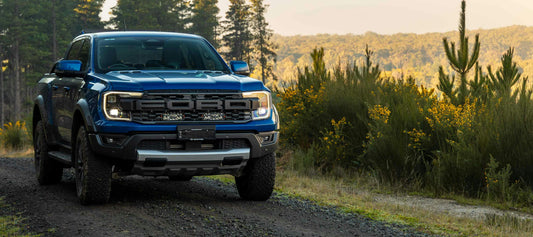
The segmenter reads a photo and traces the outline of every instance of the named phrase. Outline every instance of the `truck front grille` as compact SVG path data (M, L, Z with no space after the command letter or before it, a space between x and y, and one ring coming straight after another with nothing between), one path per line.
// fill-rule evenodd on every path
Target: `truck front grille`
M138 99L133 98L129 99L122 99L120 104L124 112L130 113L133 121L140 122L170 122L174 121L178 122L182 121L189 122L199 121L206 122L244 122L252 120L252 110L259 106L257 99L247 98L242 98L242 94L237 92L222 92L218 91L213 93L204 92L200 93L183 92L171 93L149 92L144 94L142 98Z

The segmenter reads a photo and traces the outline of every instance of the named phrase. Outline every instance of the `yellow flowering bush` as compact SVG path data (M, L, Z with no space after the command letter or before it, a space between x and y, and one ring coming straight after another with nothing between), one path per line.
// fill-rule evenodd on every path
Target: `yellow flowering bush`
M391 113L387 106L379 105L375 105L374 107L369 110L369 116L372 120L386 124L388 123L389 117Z
M408 147L417 150L421 150L423 147L423 143L428 141L429 139L428 135L423 131L420 129L414 128L410 131L404 131L409 137L409 142Z
M28 132L26 128L26 125L24 121L18 121L14 123L10 122L3 125L3 128L0 128L0 139L3 147L8 148L14 149L18 149L22 148L29 138Z
M330 167L335 165L335 163L343 162L347 162L347 153L349 144L346 142L344 131L347 126L350 126L345 117L344 117L338 121L334 119L331 120L331 128L325 129L320 140L320 145L318 148L321 156L320 161L322 167L326 166Z
M288 88L284 91L279 93L281 98L281 102L277 104L282 120L281 132L284 138L289 139L289 142L297 144L303 147L312 143L314 137L318 137L318 132L322 130L323 125L319 121L325 121L327 116L323 114L324 108L325 88L322 84L319 88L314 88L314 86L303 90L298 87L292 87Z

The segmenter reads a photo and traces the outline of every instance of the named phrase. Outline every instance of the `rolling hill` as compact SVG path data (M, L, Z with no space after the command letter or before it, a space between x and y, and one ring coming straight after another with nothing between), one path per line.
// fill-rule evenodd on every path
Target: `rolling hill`
M380 35L372 32L368 32L362 35L334 35L324 34L308 36L286 36L276 35L272 38L278 46L275 73L280 79L278 83L281 85L294 79L298 68L311 64L310 52L316 47L323 47L325 51L325 60L328 68L332 68L340 63L344 65L348 63L358 62L362 59L364 48L368 44L370 49L374 51L374 60L386 71L397 77L408 75L415 77L418 83L425 86L435 87L438 81L438 68L441 64L447 67L442 41L443 37L447 37L455 43L458 39L458 32L415 34L406 34L402 33L391 35ZM479 62L486 71L486 66L499 67L499 61L502 54L510 47L515 47L515 60L523 70L525 75L533 75L533 27L519 26L512 26L503 28L484 30L471 30L466 32L472 44L475 34L480 34L481 49Z

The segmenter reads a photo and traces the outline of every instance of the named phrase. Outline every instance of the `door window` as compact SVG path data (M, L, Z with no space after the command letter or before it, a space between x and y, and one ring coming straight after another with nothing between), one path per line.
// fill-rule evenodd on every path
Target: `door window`
M86 71L88 69L88 65L90 54L90 40L88 39L85 39L74 42L68 54L66 59L69 60L79 60L83 63L81 67L82 71Z

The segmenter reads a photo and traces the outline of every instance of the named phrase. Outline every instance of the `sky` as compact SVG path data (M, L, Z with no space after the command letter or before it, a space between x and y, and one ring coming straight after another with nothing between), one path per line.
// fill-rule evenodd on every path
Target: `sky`
M460 8L460 0L264 0L269 6L266 18L275 33L288 36L293 35L338 34L363 34L369 31L381 34L442 32L457 30ZM533 26L533 0L467 0L467 29L490 29L513 25L520 25ZM106 19L111 7L116 4L116 0L106 0L101 16ZM229 0L219 0L220 16L223 17L229 6Z

